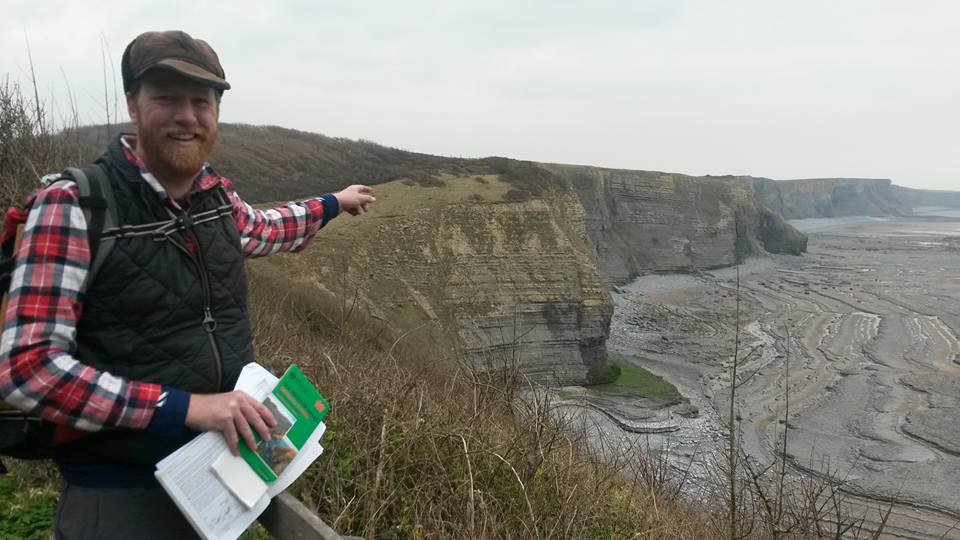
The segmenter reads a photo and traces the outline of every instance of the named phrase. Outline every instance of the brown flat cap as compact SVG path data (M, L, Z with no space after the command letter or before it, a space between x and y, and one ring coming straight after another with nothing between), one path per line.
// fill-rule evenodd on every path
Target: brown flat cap
M205 41L193 38L187 33L180 31L165 31L163 32L145 32L136 37L126 48L121 59L121 68L124 91L129 92L137 79L150 69L158 68L171 70L200 83L222 91L231 88L225 79L225 75L216 53Z

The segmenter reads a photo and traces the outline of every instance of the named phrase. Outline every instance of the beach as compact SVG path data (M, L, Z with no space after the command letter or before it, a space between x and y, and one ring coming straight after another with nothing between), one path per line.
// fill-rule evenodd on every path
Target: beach
M723 450L730 399L730 378L736 346L738 371L735 410L743 450L758 467L772 462L787 431L786 457L792 476L831 479L843 494L847 511L875 526L883 509L892 509L885 531L888 538L960 538L960 357L960 214L928 209L914 217L799 220L792 223L810 237L808 253L800 256L770 255L750 258L737 267L680 274L643 276L613 292L615 306L608 351L669 380L699 411L698 416L681 415L676 406L655 407L626 400L609 408L614 414L634 418L632 432L594 413L583 413L597 436L668 453L672 468L685 480L684 490L693 496L709 497L708 481ZM642 430L644 418L656 429Z

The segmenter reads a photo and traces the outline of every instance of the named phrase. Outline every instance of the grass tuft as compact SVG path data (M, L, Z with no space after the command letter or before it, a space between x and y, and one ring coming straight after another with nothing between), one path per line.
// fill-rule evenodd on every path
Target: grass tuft
M679 403L684 399L677 388L662 378L640 367L621 358L612 355L609 359L611 382L588 386L592 390L603 394L644 398L651 398L666 404L672 404Z

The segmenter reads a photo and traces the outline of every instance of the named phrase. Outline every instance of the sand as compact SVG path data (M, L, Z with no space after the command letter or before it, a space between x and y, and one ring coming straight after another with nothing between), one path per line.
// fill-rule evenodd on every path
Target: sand
M960 416L960 214L942 216L926 215L910 218L805 220L796 224L810 236L809 252L802 256L768 256L750 259L740 266L740 358L737 409L744 448L758 463L770 463L773 449L789 425L789 461L794 475L831 473L841 480L853 512L867 513L867 522L875 521L882 501L896 501L887 531L891 538L960 538ZM596 434L668 450L675 470L687 475L685 490L694 495L709 481L711 465L723 445L736 326L737 268L691 274L644 276L616 291L609 349L669 380L700 409L700 417L687 420L668 408L650 415L652 424L676 426L667 433L625 433L614 424L591 417Z

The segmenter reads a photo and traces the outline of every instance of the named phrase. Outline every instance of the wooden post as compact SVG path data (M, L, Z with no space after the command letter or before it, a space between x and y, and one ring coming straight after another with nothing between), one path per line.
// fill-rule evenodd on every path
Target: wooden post
M258 520L276 540L339 540L343 538L298 500L287 492L283 492L272 499L271 503Z

